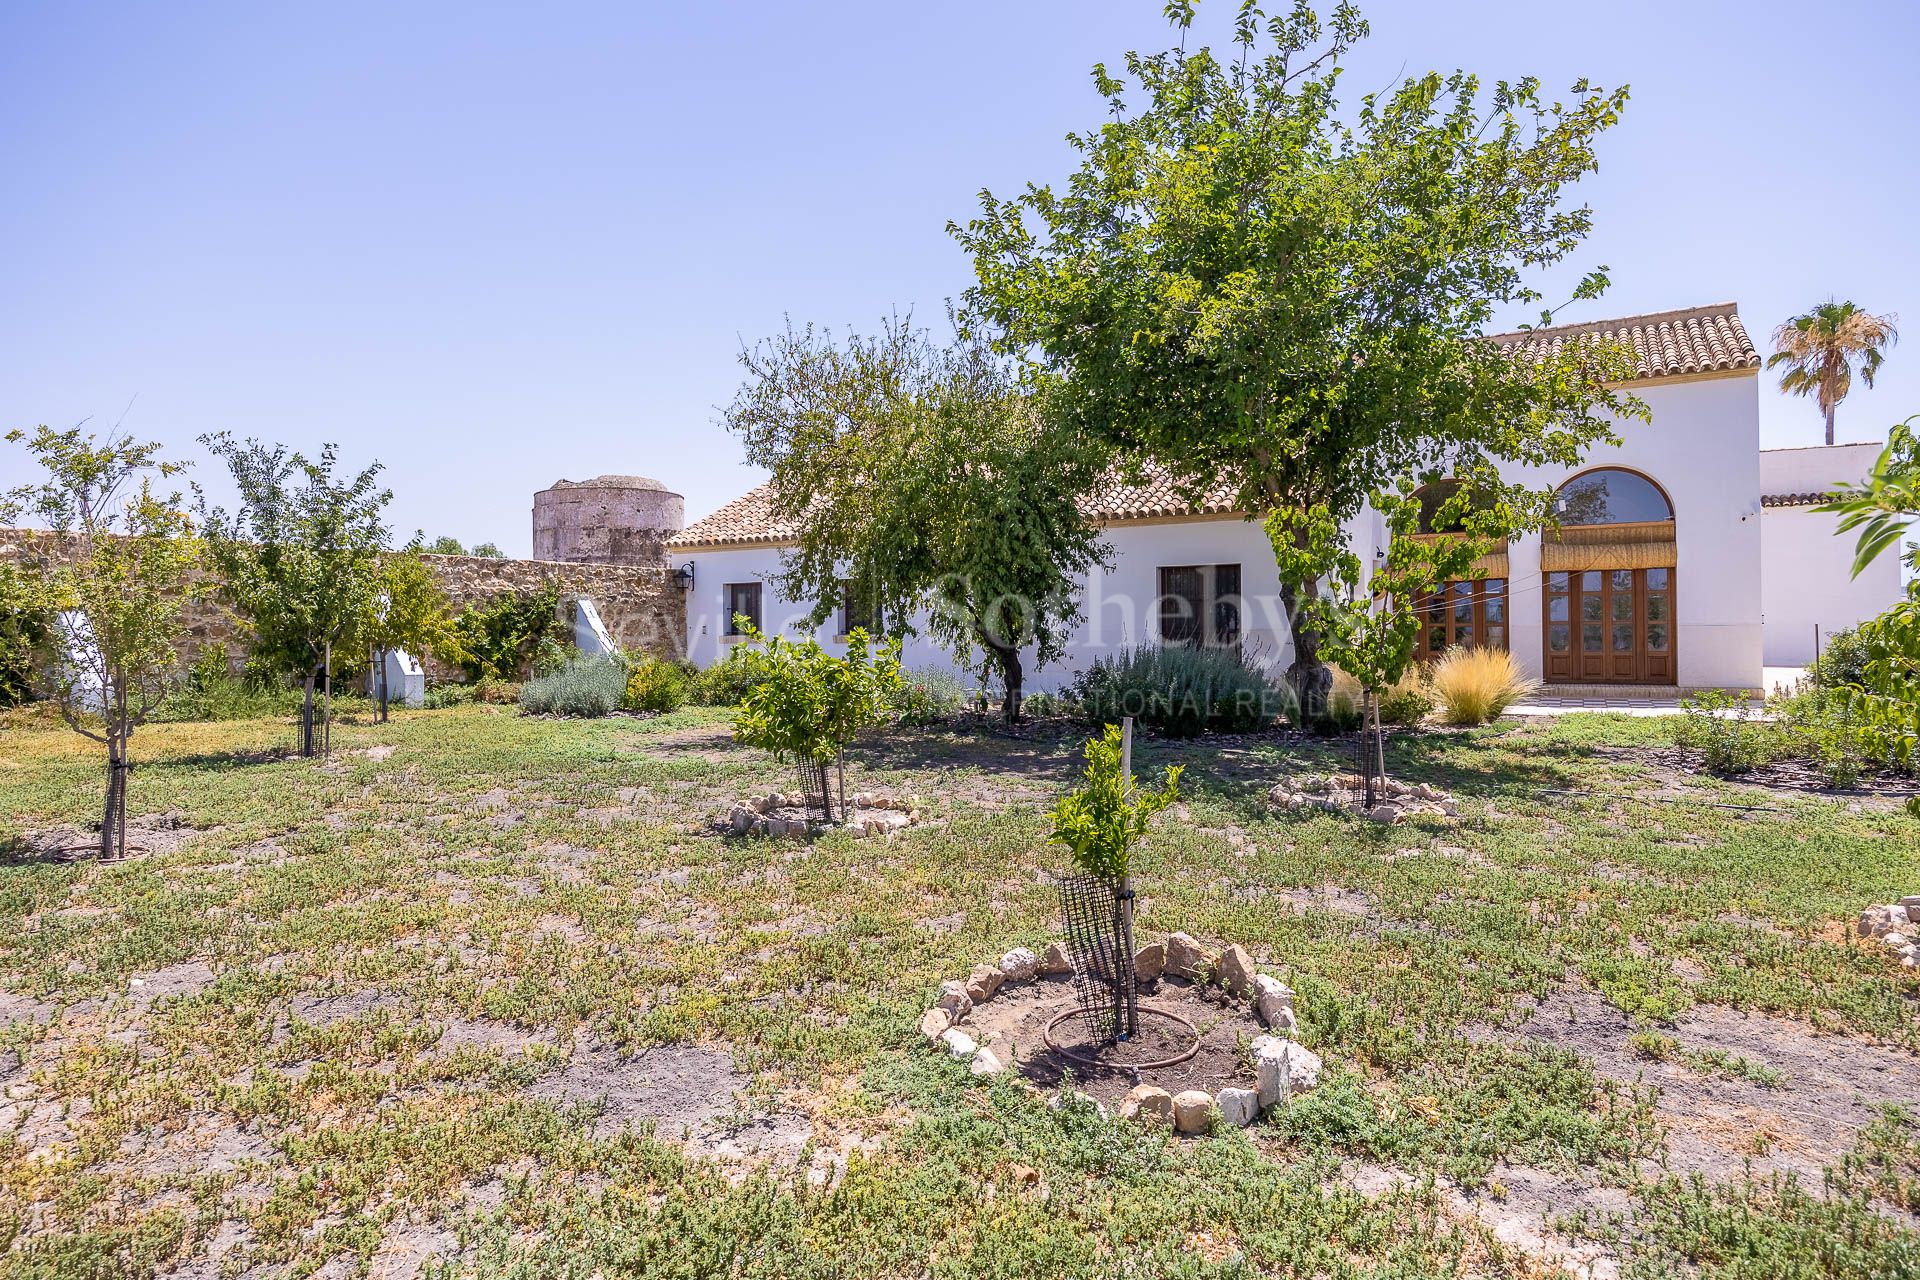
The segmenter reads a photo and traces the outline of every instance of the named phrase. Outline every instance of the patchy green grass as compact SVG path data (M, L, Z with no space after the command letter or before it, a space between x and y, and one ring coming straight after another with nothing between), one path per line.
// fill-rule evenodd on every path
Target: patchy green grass
M1920 825L1893 808L1680 775L1647 754L1673 742L1665 722L1588 715L1394 739L1389 768L1455 792L1462 817L1392 827L1270 810L1263 794L1278 776L1334 763L1330 749L1273 738L1141 746L1138 768L1184 762L1188 797L1137 858L1141 929L1243 944L1296 988L1302 1038L1327 1058L1326 1081L1251 1132L1174 1142L996 1083L918 1050L914 1022L940 980L1056 928L1044 809L1079 766L1073 738L904 730L862 745L854 785L919 793L931 820L890 840L736 841L712 825L735 799L790 784L785 769L728 741L724 713L692 710L650 720L548 721L479 706L340 726L332 762L287 758L287 726L258 721L154 726L138 738L131 802L154 853L111 866L40 855L46 829L92 818L101 782L91 743L21 718L0 737L0 1071L14 1147L0 1159L0 1276L145 1276L202 1263L207 1274L399 1273L429 1254L452 1274L675 1276L1537 1275L1554 1248L1595 1251L1645 1275L1903 1275L1920 1261L1902 1215L1920 1207L1913 979L1845 928L1860 907L1920 888ZM1495 1229L1530 1212L1527 1187L1551 1210L1547 1245ZM1815 1063L1882 1063L1875 1095Z

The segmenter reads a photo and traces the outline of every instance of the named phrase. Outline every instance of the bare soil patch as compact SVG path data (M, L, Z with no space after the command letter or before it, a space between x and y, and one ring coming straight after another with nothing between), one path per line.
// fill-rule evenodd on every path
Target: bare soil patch
M1698 1005L1662 1031L1690 1052L1723 1052L1778 1071L1783 1083L1773 1088L1735 1074L1704 1073L1683 1061L1650 1059L1635 1053L1628 1040L1637 1028L1627 1016L1596 993L1571 987L1535 1008L1511 1036L1578 1052L1608 1079L1659 1087L1658 1117L1667 1130L1667 1162L1677 1173L1699 1172L1719 1180L1739 1175L1750 1158L1757 1172L1791 1172L1817 1187L1823 1167L1837 1164L1885 1102L1920 1108L1920 1054L1847 1036L1824 1034L1792 1020Z
M625 1128L652 1125L656 1136L685 1139L695 1128L732 1110L735 1093L746 1085L748 1079L735 1069L731 1054L721 1049L692 1046L658 1046L631 1055L584 1033L576 1037L574 1052L566 1063L531 1085L528 1094L565 1105L585 1105L599 1109L592 1128L596 1136L607 1136Z
M1170 1054L1193 1040L1183 1032L1169 1036L1167 1021L1142 1014L1141 1040L1104 1054L1116 1064L1107 1070L1094 1070L1047 1047L1044 1031L1048 1021L1075 1004L1074 989L1069 981L1045 978L1016 987L1002 987L992 1000L976 1005L961 1027L1008 1065L1044 1090L1072 1086L1113 1107L1137 1084L1152 1084L1173 1094L1196 1089L1211 1093L1230 1086L1253 1088L1258 1083L1245 1046L1256 1036L1266 1033L1250 1010L1232 1002L1218 987L1202 987L1174 978L1141 985L1141 1005L1168 1009L1186 1019L1200 1035L1195 1056L1171 1066L1139 1068L1127 1064ZM1081 1019L1073 1018L1056 1028L1056 1039L1068 1049L1092 1054Z

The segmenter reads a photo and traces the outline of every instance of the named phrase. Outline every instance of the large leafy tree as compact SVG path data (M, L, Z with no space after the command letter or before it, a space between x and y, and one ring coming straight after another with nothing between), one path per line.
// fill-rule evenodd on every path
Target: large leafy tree
M41 425L32 435L12 430L5 439L24 444L45 469L45 480L0 495L0 519L11 520L27 511L71 538L71 546L44 570L37 597L53 614L53 624L42 637L58 648L44 662L53 697L69 727L106 748L107 780L99 847L103 858L126 852L126 796L130 740L179 677L179 649L186 637L181 611L197 590L196 570L201 552L176 495L156 494L151 481L176 474L181 466L159 458L159 445L121 436L100 441L78 427L58 432Z
M327 692L330 737L330 691L336 656L352 663L363 655L381 584L381 555L389 539L382 515L392 493L378 486L378 462L349 479L336 479L337 451L330 443L315 460L287 449L220 433L201 437L202 444L227 465L240 498L234 513L212 506L196 487L203 530L226 597L250 632L250 656L259 664L302 681L301 754L315 754L315 685Z
M1590 210L1567 205L1567 188L1596 167L1594 140L1616 120L1627 94L1576 83L1566 101L1547 101L1531 77L1483 91L1475 76L1424 74L1345 106L1338 97L1342 58L1368 28L1345 3L1324 22L1305 3L1270 19L1250 0L1239 7L1232 50L1128 54L1125 77L1094 69L1110 118L1095 131L1068 136L1079 166L1063 190L1040 184L1009 200L983 192L978 217L951 229L975 261L968 311L1010 348L1035 353L1062 382L1065 425L1121 451L1158 460L1191 497L1227 480L1247 512L1323 510L1338 526L1360 510L1368 495L1416 474L1495 473L1494 463L1572 465L1633 402L1605 385L1625 372L1623 353L1588 342L1543 344L1517 360L1484 338L1496 309L1541 302L1531 273L1566 259L1590 229ZM1297 606L1318 592L1331 566L1324 556L1283 564L1282 597L1292 619L1295 690L1313 706L1328 687L1312 615ZM1548 496L1502 485L1502 497L1537 521ZM1603 267L1573 288L1576 299L1593 299L1606 285ZM1184 28L1193 6L1175 3L1168 10ZM1312 548L1304 525L1295 549Z
M725 415L752 462L770 470L773 515L795 530L796 544L783 561L783 588L790 599L817 601L811 622L822 622L850 589L899 633L924 609L931 635L966 661L984 653L1004 685L1003 715L1019 719L1026 649L1043 665L1058 658L1078 616L1077 586L1101 555L1100 535L1081 515L1077 501L1101 476L1100 457L1070 428L1048 427L1054 397L980 342L942 344L909 323L893 321L872 338L853 334L842 344L810 327L787 330L741 355L748 376Z
M1825 421L1825 443L1830 446L1835 443L1835 418L1838 405L1849 393L1855 371L1870 389L1884 360L1884 349L1898 340L1894 315L1871 315L1850 301L1840 303L1830 299L1803 314L1793 317L1776 328L1773 336L1775 351L1766 362L1769 369L1782 368L1781 391L1798 396L1813 395Z

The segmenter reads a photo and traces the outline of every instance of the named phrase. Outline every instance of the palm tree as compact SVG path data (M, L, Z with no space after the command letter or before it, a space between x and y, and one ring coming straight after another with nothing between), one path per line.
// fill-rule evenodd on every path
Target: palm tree
M1870 389L1883 359L1883 348L1897 341L1896 315L1875 316L1859 308L1851 301L1841 303L1829 300L1779 326L1772 334L1776 350L1766 363L1768 369L1786 365L1780 384L1782 392L1798 395L1814 394L1825 418L1826 445L1834 444L1835 409L1849 392L1855 369Z

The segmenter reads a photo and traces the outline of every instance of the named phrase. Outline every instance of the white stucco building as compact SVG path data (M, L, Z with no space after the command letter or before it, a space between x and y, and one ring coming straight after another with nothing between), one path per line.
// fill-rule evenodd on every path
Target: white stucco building
M1560 529L1518 539L1488 558L1486 579L1453 585L1443 598L1423 603L1422 646L1430 655L1462 642L1506 647L1529 673L1549 684L1759 689L1764 665L1804 665L1816 639L1886 610L1901 593L1900 565L1888 554L1857 580L1850 576L1853 538L1834 536L1835 517L1813 513L1823 489L1867 475L1879 446L1760 450L1758 426L1759 358L1732 303L1506 335L1495 339L1514 351L1600 334L1632 345L1639 367L1626 387L1649 408L1650 420L1617 423L1620 444L1596 447L1579 468L1519 471L1513 478L1560 490ZM1063 661L1026 673L1029 691L1064 687L1097 656L1140 643L1237 643L1254 658L1284 667L1291 655L1273 555L1260 525L1220 502L1188 506L1163 482L1115 486L1086 505L1105 535L1109 564L1086 577L1080 625ZM725 657L735 613L748 614L766 631L796 635L813 602L787 600L779 588L781 556L790 534L771 519L764 485L666 540L675 563L691 563L687 651L702 666ZM1364 511L1347 530L1364 563L1384 544L1383 522ZM912 668L955 666L952 657L921 636L908 640L905 661ZM817 636L830 647L849 624L838 608Z

